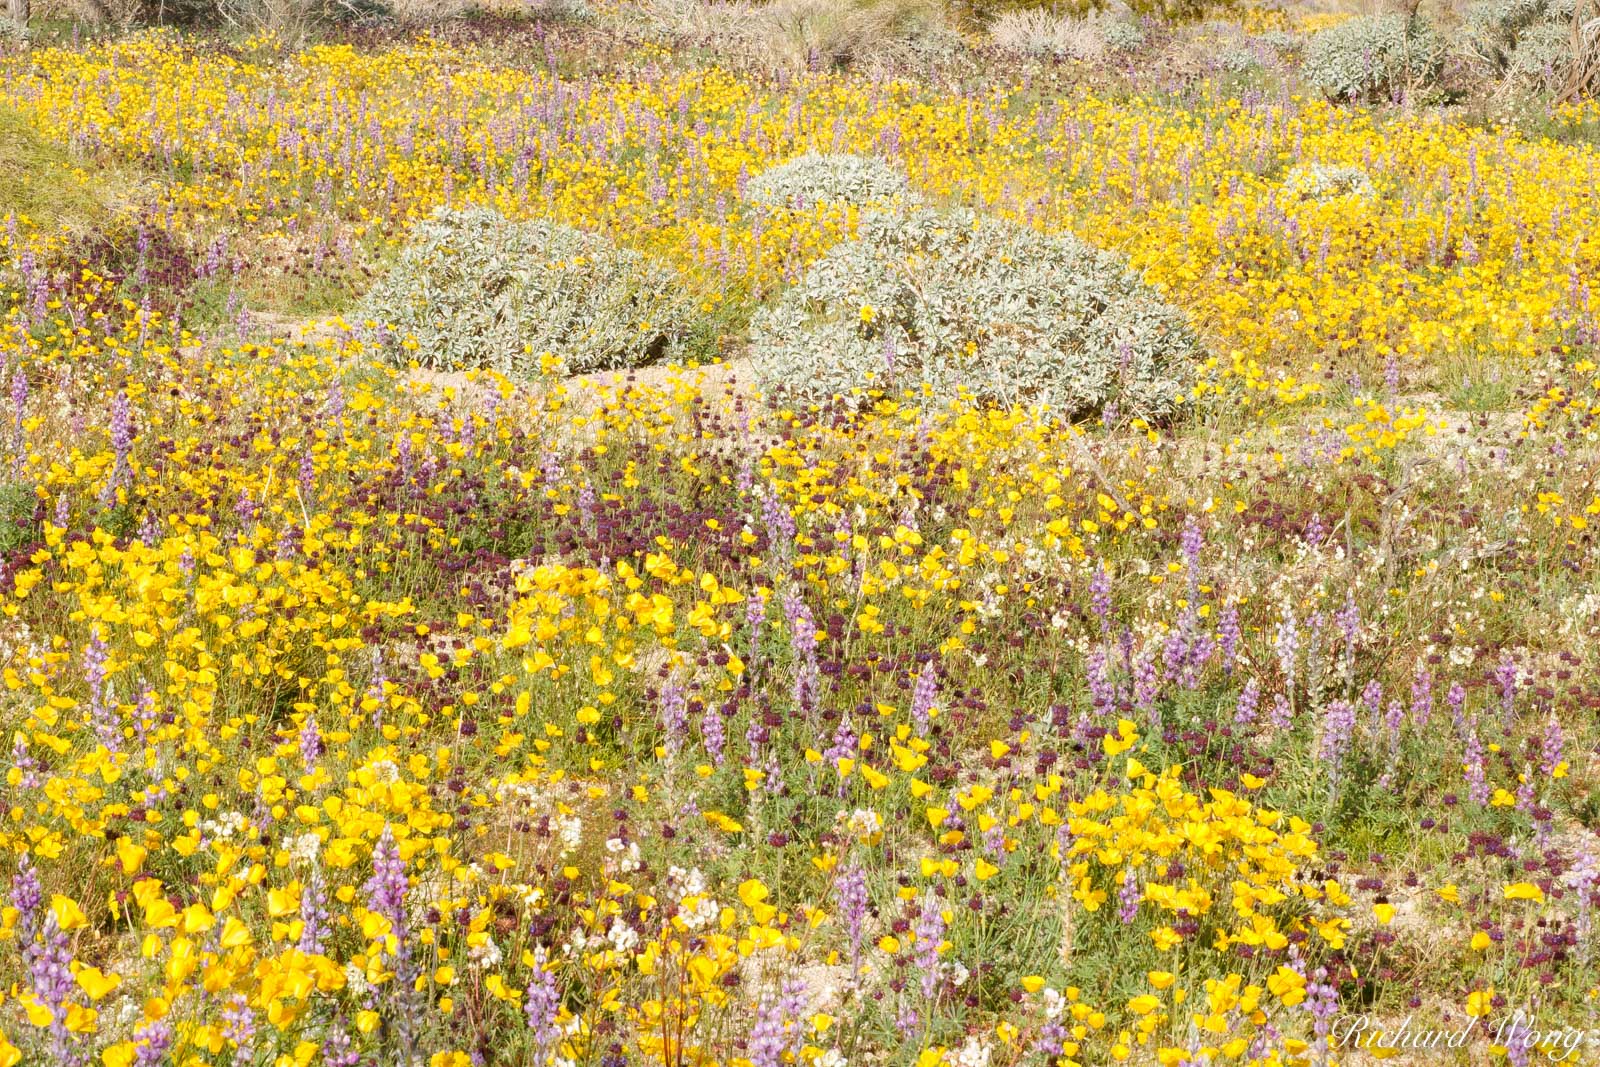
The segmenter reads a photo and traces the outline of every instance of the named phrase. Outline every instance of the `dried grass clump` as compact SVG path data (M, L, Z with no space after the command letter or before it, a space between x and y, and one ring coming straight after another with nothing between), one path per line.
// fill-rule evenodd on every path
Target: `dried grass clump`
M1559 94L1562 100L1600 94L1600 0L1578 0L1569 34L1569 62L1566 75L1560 85Z
M0 104L0 223L12 215L26 218L37 227L82 229L103 221L108 212L107 187L113 183L109 174L102 173L94 183L80 176L66 150L44 138L25 116L13 109Z
M1000 52L1012 55L1039 58L1069 59L1092 62L1101 58L1107 52L1107 44L1097 19L1057 15L1045 9L1032 8L1006 11L997 16L989 28L990 40Z
M793 70L840 69L872 64L904 65L956 54L963 45L938 0L770 0L764 4L745 0L643 0L638 6L625 9L624 27L669 38L677 44L708 49L743 66Z

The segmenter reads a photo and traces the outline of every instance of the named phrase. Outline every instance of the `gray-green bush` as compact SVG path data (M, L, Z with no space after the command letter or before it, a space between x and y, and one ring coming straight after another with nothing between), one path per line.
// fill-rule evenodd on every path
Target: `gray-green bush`
M1571 32L1575 9L1574 0L1482 0L1467 7L1461 35L1463 51L1476 68L1491 77L1507 79L1532 87L1553 88L1567 72L1572 56Z
M1322 201L1347 196L1369 198L1375 195L1375 189L1368 174L1362 168L1350 165L1311 163L1294 167L1285 176L1282 187L1289 199Z
M963 392L1000 405L1044 405L1059 416L1076 416L1114 404L1121 417L1169 416L1183 400L1203 351L1182 314L1131 274L1123 261L1070 235L1048 235L964 210L947 213L924 209L901 215L871 214L861 224L859 238L838 244L812 266L800 283L752 321L753 368L766 388L793 399L819 401L865 387L927 390L941 402Z
M1353 101L1371 101L1395 98L1407 89L1425 84L1436 78L1442 66L1445 49L1444 40L1432 26L1419 17L1387 14L1354 18L1314 34L1305 46L1301 68L1302 78L1329 98Z
M882 203L908 196L909 188L905 175L876 157L839 153L808 152L759 173L746 184L742 195L747 202L770 207L808 207L820 203L836 203L863 206Z
M489 368L512 376L537 377L546 351L558 358L570 374L646 364L674 354L691 328L692 310L677 272L596 235L546 220L512 221L488 208L441 209L415 228L395 265L362 301L356 317L378 324L385 351L401 362L415 360L429 369L454 370Z

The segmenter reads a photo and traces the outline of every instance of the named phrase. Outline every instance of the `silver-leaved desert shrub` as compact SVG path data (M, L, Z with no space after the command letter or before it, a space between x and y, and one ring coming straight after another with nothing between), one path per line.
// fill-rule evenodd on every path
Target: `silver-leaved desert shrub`
M1324 201L1345 197L1372 198L1376 193L1368 173L1358 166L1322 163L1310 163L1294 167L1286 175L1282 185L1284 192L1291 200L1306 201Z
M857 238L834 246L772 307L757 313L751 331L753 366L764 387L788 399L819 402L863 388L927 390L937 402L963 394L1000 405L1042 405L1058 416L1071 417L1113 405L1120 418L1172 415L1190 387L1203 352L1183 315L1132 274L1121 259L1069 235L1045 235L1016 224L963 211L921 209L903 214L871 213L863 219Z
M1330 98L1351 101L1371 101L1393 99L1406 89L1427 84L1436 78L1443 64L1445 46L1443 38L1425 20L1393 13L1353 18L1315 33L1306 44L1303 54L1301 72L1304 80Z
M909 187L904 174L877 157L840 153L808 152L759 173L746 183L742 195L747 202L771 208L807 208L820 204L867 206L884 204L908 197Z
M537 378L547 352L570 374L644 365L673 355L689 332L692 310L677 272L595 234L547 220L515 221L487 208L441 208L413 229L394 266L372 289L357 310L357 319L374 323L390 357L437 370L492 369L514 377Z

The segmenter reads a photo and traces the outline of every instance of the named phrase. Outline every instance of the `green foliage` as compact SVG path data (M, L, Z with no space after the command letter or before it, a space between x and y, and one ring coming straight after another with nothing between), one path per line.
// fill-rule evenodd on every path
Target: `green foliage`
M107 175L93 185L79 177L67 152L44 138L27 119L12 108L0 105L0 221L12 214L26 217L41 228L63 225L77 227L90 225L106 213L104 190L109 183Z
M816 401L869 386L926 389L938 401L966 392L997 404L1043 404L1062 417L1080 414L1114 402L1122 416L1168 416L1181 401L1201 353L1182 315L1130 274L1120 259L1067 235L1043 235L1018 225L961 211L946 214L924 209L907 215L873 214L863 221L859 238L833 247L780 302L751 321L755 370L768 385L787 395Z
M676 353L692 326L691 307L677 272L593 234L546 220L516 222L488 209L440 209L415 229L392 270L374 287L357 309L356 318L384 325L384 348L394 358L437 370L493 369L511 376L537 377L545 352L555 356L569 374L643 365Z
M1303 79L1330 98L1351 101L1378 101L1396 98L1407 88L1428 83L1439 74L1445 50L1443 39L1430 24L1418 17L1408 18L1397 13L1355 18L1318 32L1306 45L1301 68Z
M0 484L0 554L9 553L38 539L39 531L34 524L37 496L32 486L18 483Z

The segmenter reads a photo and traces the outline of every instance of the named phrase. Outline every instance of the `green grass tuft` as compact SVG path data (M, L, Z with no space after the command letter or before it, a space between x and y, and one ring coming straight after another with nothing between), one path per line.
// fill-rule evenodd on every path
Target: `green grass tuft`
M41 228L67 227L74 228L92 225L108 213L108 203L104 183L99 181L92 185L81 176L69 152L42 136L24 114L0 104L0 219L14 213Z

